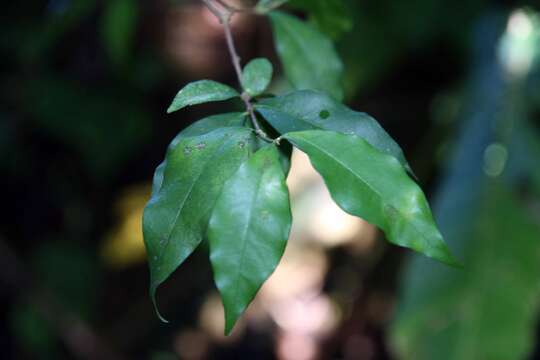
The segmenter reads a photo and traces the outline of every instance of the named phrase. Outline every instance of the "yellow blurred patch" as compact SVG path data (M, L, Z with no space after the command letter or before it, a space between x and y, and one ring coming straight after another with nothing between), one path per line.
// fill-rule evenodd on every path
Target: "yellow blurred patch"
M115 268L125 268L143 262L146 258L146 253L143 240L142 229L142 215L144 207L150 196L151 186L147 184L127 188L120 196L114 205L115 214L119 220L116 226L104 237L101 249L101 256L104 262L108 265Z

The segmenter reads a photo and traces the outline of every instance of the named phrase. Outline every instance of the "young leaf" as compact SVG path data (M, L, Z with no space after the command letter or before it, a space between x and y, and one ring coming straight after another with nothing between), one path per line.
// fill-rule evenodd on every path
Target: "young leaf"
M220 291L225 310L226 328L224 333L229 334L237 320L252 300L261 286L275 269L279 262L284 251L291 224L291 215L288 192L283 171L279 159L279 154L275 145L268 145L255 153L249 160L244 163L225 185L213 211L209 226L210 255L216 283Z
M260 0L257 4L255 8L255 11L260 14L264 14L282 5L288 1L289 0Z
M178 92L166 113L171 113L188 106L209 102L227 100L239 96L239 93L234 89L226 85L210 80L202 80L194 82L188 84Z
M273 29L277 52L282 61L284 70L288 79L296 89L312 89L325 91L338 100L343 99L343 92L341 84L343 69L343 65L331 41L311 25L285 13L275 11L270 13L270 17Z
M244 124L246 117L244 113L236 112L228 113L210 116L195 122L183 130L174 138L168 148L174 148L181 140L186 138L205 134L222 127L240 127ZM151 197L155 196L161 187L163 180L163 174L166 164L166 159L155 169L153 180Z
M289 132L297 131L321 129L356 135L362 138L378 150L394 157L411 173L413 173L400 147L379 124L375 119L365 113L356 112L337 102L324 93L310 90L302 90L271 98L263 99L256 105L256 109L276 130L282 134Z
M252 97L258 96L264 92L270 83L272 77L273 69L272 64L266 58L257 58L248 63L243 70L241 81L242 81L242 86L247 93Z
M322 175L334 201L345 211L380 227L385 233L389 241L398 245L411 248L433 258L452 265L456 264L435 224L425 196L419 187L408 177L403 168L396 159L377 150L362 139L354 135L347 135L329 131L312 130L287 134L283 137L308 155L315 169Z
M248 128L230 127L215 130L206 134L182 139L168 149L162 183L159 190L148 202L143 215L143 233L149 261L151 277L150 294L155 305L155 290L198 246L207 230L207 225L215 202L220 193L225 182L248 157L252 147L253 137L252 133Z

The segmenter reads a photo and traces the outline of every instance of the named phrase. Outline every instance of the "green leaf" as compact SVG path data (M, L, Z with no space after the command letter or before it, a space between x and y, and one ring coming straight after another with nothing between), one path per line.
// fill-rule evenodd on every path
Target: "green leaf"
M240 127L244 125L246 118L246 113L234 112L232 113L228 113L210 116L195 122L183 130L174 138L169 146L169 149L174 147L183 139L189 137L202 135L223 127ZM166 164L166 160L164 160L156 169L154 174L152 188L152 197L157 194L157 193L161 187L163 180L163 174Z
M212 214L209 227L210 255L216 283L220 291L224 306L226 323L225 334L229 333L240 316L252 300L261 286L276 268L283 254L291 226L291 215L288 192L283 171L279 159L279 154L275 145L268 145L255 153L249 160L244 163L225 185Z
M210 80L202 80L190 83L180 90L174 99L167 111L169 113L176 111L188 106L209 102L227 100L239 96L239 93L234 89L226 85Z
M260 14L264 14L282 5L288 1L289 0L260 0L257 4L255 8L255 11Z
M286 177L287 177L290 171L291 165L292 152L293 148L291 144L287 142L282 142L279 146L278 150L279 154L279 158L282 169ZM255 144L255 150L258 150L267 146L268 142L258 137L257 138ZM272 138L277 138L278 135L273 136L269 131L265 133Z
M273 68L271 63L265 58L257 58L248 63L243 70L241 81L244 89L250 96L254 97L263 93L267 88L272 78Z
M181 140L190 137L202 135L223 127L242 127L246 120L246 113L238 112L231 112L222 114L214 115L204 118L195 122L181 131L173 140L169 146L174 146Z
M320 30L334 39L338 38L344 33L350 31L353 27L353 22L350 8L348 9L344 0L293 0L290 5L294 8L298 8L307 11L309 14L309 18L316 26Z
M343 98L342 82L343 65L331 41L311 25L285 13L275 11L270 14L277 52L282 62L286 76L295 88L302 89L324 90L338 100Z
M409 178L403 168L395 158L378 151L361 138L354 135L347 135L335 132L314 130L286 134L284 138L308 155L315 169L322 175L334 201L345 211L380 227L385 233L389 241L400 246L411 248L428 256L448 264L457 265L436 226L424 194L414 181Z
M379 124L375 119L365 113L356 112L337 102L324 93L307 90L293 92L282 96L262 100L256 105L256 109L279 133L284 134L288 132L321 129L356 135L362 138L378 150L395 157L412 175L412 171L400 147Z
M280 161L281 165L286 177L288 176L291 167L291 163L292 153L293 148L291 144L287 142L281 142L278 148L278 151L280 155ZM260 126L265 133L271 138L274 139L279 138L280 134L266 122L260 120ZM268 142L264 140L257 136L256 141L256 149L262 148L268 145Z
M150 294L155 305L156 288L195 250L204 237L212 210L225 182L249 156L254 141L251 129L236 127L218 129L206 134L182 139L168 149L161 187L148 202L143 215L143 233L149 261L151 277Z
M466 265L462 271L457 271L414 259L408 266L397 318L392 327L392 339L400 359L411 360L432 360L488 359L493 360L528 359L533 346L540 296L540 228L517 197L500 183L491 181L481 191L479 205L469 219L472 224L461 228L459 236L453 239L463 254ZM431 274L427 281L426 274Z
M154 172L152 183L151 198L157 195L162 185L164 176L164 172L166 165L166 161L164 160L157 166Z

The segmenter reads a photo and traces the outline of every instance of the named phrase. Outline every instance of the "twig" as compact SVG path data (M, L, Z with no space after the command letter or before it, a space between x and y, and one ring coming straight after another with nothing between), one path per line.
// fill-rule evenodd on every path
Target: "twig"
M272 142L277 144L278 145L279 145L279 141L277 142L269 137L267 135L263 129L260 126L256 117L253 106L250 96L246 93L244 92L241 97L245 104L247 110L250 116L251 121L255 129L256 134L264 140L268 142Z
M239 8L231 5L227 2L223 0L216 0L217 2L218 3L226 9L231 12L251 12L254 10L250 7L245 7Z
M231 7L222 1L218 0L216 1L223 7L223 11L219 10L214 2L210 0L202 0L211 12L218 18L224 29L225 36L228 49L231 59L239 84L242 85L242 71L240 61L241 60L237 52L230 24L230 20L237 10ZM250 116L250 119L257 135L264 140L270 142L274 142L274 139L269 138L258 122L250 96L244 92L241 97Z

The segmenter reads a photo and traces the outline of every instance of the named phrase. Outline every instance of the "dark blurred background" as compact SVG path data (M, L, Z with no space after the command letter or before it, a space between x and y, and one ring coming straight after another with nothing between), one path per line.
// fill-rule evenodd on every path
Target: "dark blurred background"
M538 1L438 0L344 0L344 10L327 23L315 14L306 14L292 0L289 9L310 20L335 40L346 65L345 82L348 106L372 114L402 146L434 208L435 216L451 248L464 263L464 270L451 269L383 241L383 236L368 224L343 213L331 201L321 181L302 154L295 152L290 181L295 226L282 263L230 337L223 337L223 310L213 282L205 248L196 252L158 292L159 303L170 324L159 323L148 297L148 274L141 232L141 211L148 198L153 170L161 161L169 141L183 128L206 115L242 108L235 102L196 106L168 116L165 111L176 92L189 81L206 78L236 85L220 26L198 1L160 0L31 0L2 2L0 13L0 183L3 190L0 223L0 359L433 359L540 359L540 12ZM242 58L267 57L280 69L266 18L238 14L232 25ZM288 85L279 73L271 91L286 91Z

